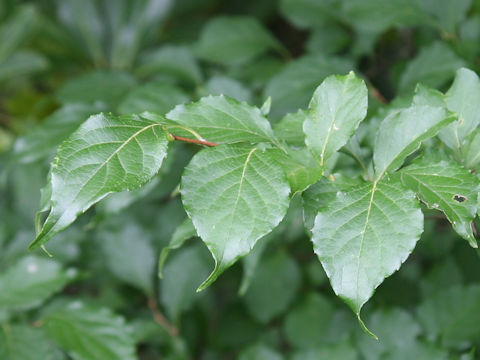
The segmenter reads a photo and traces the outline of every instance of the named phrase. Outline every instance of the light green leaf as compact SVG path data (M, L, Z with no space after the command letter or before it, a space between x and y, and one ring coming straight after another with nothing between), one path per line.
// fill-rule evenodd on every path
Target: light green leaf
M186 218L178 227L173 234L169 244L162 249L160 255L158 263L158 274L160 278L163 278L163 268L166 261L171 251L179 248L183 245L185 241L197 235L197 233L190 218Z
M278 117L284 116L287 113L296 111L300 108L305 108L308 104L309 100L317 86L330 74L350 72L353 68L353 64L343 58L331 57L326 57L319 55L308 55L293 61L292 61L270 79L267 84L263 93L263 97L272 96L272 108L271 115Z
M420 147L422 141L434 136L443 128L455 120L455 117L450 114L443 108L427 106L414 106L409 108L394 112L387 116L380 126L375 143L375 148L373 157L374 161L376 178L379 179L387 172L394 171L402 165L406 157Z
M414 191L426 206L432 209L437 209L441 211L445 214L455 230L458 234L468 241L471 246L476 248L477 244L473 233L471 224L476 216L477 210L477 197L480 185L477 177L456 163L449 161L443 161L435 163L428 160L421 160L405 168L400 172L402 183L407 187Z
M277 150L270 149L264 150L258 146L254 148L242 145L222 146L205 149L196 154L183 173L181 190L184 207L193 222L198 234L206 244L215 259L215 269L199 289L204 289L239 258L249 253L257 241L276 227L285 215L288 207L290 190L282 169L275 161Z
M36 248L46 242L56 234L71 224L81 214L110 193L138 188L147 182L158 172L166 155L168 141L165 132L159 123L146 120L134 115L116 117L110 114L98 114L91 117L59 147L51 172L52 195L51 202L51 209L42 229L30 246L31 249Z
M194 56L188 48L181 46L168 45L148 53L140 58L140 63L136 71L139 76L147 77L152 75L156 75L159 73L163 75L172 76L183 82L190 84L199 84L202 80L202 74L199 66Z
M97 308L83 305L81 302L72 302L62 309L56 311L46 316L44 320L45 328L50 337L70 355L73 359L78 360L106 359L113 360L132 360L136 359L135 350L131 330L126 324L123 318L114 314L108 308Z
M118 279L144 291L147 295L152 296L154 292L154 278L156 257L154 247L152 246L151 237L144 230L139 223L125 216L120 216L110 219L98 232L98 238L105 262L107 267Z
M80 104L69 104L59 109L49 116L39 125L33 128L23 136L18 138L14 145L15 156L22 162L30 163L46 157L50 156L56 147L70 135L89 116L102 110L101 106L96 106Z
M200 34L200 38L196 45L195 50L196 54L202 59L224 65L234 65L245 64L255 57L269 50L281 50L282 46L254 17L235 16L221 16L211 19L205 26Z
M57 349L53 345L47 337L42 329L40 329L25 325L16 325L4 324L0 326L0 359L5 360L61 360L66 357Z
M417 57L412 60L407 66L400 79L399 86L399 90L403 92L413 89L418 82L421 82L436 89L443 85L452 78L456 70L464 65L464 61L460 58L443 42L436 42L421 49Z
M142 85L129 92L118 107L118 112L122 114L135 113L140 113L144 111L148 111L157 112L161 114L165 114L179 104L187 102L189 98L186 93L185 93L176 86L158 82L151 82Z
M283 117L279 122L274 125L274 133L276 137L296 147L305 147L305 135L303 131L303 124L307 116L306 112L302 110L299 110L295 113L290 113Z
M242 102L223 96L209 96L203 98L196 102L184 105L179 105L165 116L176 124L186 127L198 133L202 138L219 143L249 142L253 143L258 142L270 142L279 145L277 140L274 136L269 122L261 113L259 109ZM172 132L176 134L179 130L172 128ZM146 113L141 115L150 118L150 114Z
M423 230L423 215L413 192L404 188L398 181L384 181L362 184L345 192L338 192L335 200L321 208L315 220L312 239L315 250L329 278L335 292L358 316L363 305L373 294L375 289L403 263L412 251Z
M445 96L445 101L449 110L458 114L458 120L441 131L439 135L440 139L452 149L457 149L461 147L465 138L473 132L480 122L480 80L475 72L465 68L462 68L457 71L455 80Z
M178 322L182 312L188 310L192 306L195 301L203 296L203 293L200 294L195 291L199 282L203 280L208 275L211 259L208 258L208 254L206 250L200 243L184 248L176 252L169 261L165 264L163 272L164 276L160 284L160 298L161 302L165 307L169 316L173 321Z
M57 98L62 104L71 103L85 103L89 104L101 102L110 107L114 107L118 105L122 98L129 90L135 86L136 82L132 76L126 73L118 71L113 71L98 70L83 74L68 81L57 91Z
M336 75L330 76L324 80L320 86L316 89L310 102L307 118L304 123L303 128L305 135L305 142L307 146L319 162L320 166L325 166L326 161L331 155L339 150L347 142L366 115L368 103L368 92L365 83L352 72L347 75L343 76Z
M471 135L466 138L461 149L462 163L464 163L465 167L469 169L478 169L480 162L480 129L477 129L471 133Z
M476 285L471 285L464 287L457 286L440 292L440 291L425 299L424 303L419 306L417 313L429 337L440 338L443 344L450 345L458 344L458 342L476 342L480 335L480 329L478 325L480 318L478 310L478 300L480 296L480 286Z
M41 258L33 256L26 256L10 267L0 275L0 308L4 309L19 310L28 310L38 306L55 293L61 290L65 285L74 280L77 272L73 269L65 270L56 262L50 259Z
M268 322L285 311L295 298L301 284L301 274L298 264L284 251L278 251L267 257L263 258L256 270L256 274L243 298L248 310L253 317L264 324Z

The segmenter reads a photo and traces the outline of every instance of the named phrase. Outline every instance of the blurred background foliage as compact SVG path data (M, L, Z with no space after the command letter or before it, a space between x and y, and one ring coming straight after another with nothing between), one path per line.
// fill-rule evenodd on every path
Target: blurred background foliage
M362 332L348 308L335 297L304 229L301 199L294 196L289 214L276 231L264 239L249 256L224 274L212 287L198 294L195 290L213 268L213 261L201 241L191 235L179 197L175 195L181 172L197 148L180 145L153 181L140 190L110 196L47 245L53 259L41 251L28 253L26 248L34 236L34 213L39 209L41 189L57 146L90 115L102 111L121 113L148 111L165 113L179 103L191 101L207 94L225 94L260 106L269 95L273 99L270 119L275 125L286 113L304 109L313 91L327 75L354 70L367 80L371 94L368 122L374 123L390 108L410 98L417 81L445 91L458 68L464 65L478 72L480 65L480 0L140 0L46 0L28 1L2 0L0 10L0 359L243 359L341 359L480 359L475 349L480 343L480 262L477 254L453 232L444 218L426 213L425 230L416 250L399 271L383 283L365 309L363 317L381 341L374 341ZM166 260L161 281L156 274L159 252L172 240L190 239ZM348 172L351 163L340 155L336 167ZM362 149L371 152L367 125Z

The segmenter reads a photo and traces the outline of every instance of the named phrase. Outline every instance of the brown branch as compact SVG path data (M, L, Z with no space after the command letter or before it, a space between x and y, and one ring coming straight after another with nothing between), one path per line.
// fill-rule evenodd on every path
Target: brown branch
M388 104L389 102L380 92L378 89L373 86L370 86L370 89L373 97L374 97L380 102L383 104Z
M204 140L193 139L181 137L173 134L170 135L175 139L175 140L180 141L202 145L213 147L218 145L220 144Z
M172 337L178 336L179 333L178 328L171 324L167 319L162 313L158 307L156 300L152 298L148 298L148 306L152 312L154 320L168 332Z

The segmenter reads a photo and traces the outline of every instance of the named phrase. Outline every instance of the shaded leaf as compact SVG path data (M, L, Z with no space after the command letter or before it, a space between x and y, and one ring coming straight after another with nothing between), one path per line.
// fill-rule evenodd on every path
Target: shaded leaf
M42 329L35 328L25 325L17 325L4 324L0 326L0 358L3 360L36 360L40 359L45 360L61 360L66 357L57 349L53 345L47 337Z
M416 84L420 82L435 88L440 87L453 77L456 70L464 65L464 61L460 58L443 42L436 42L421 49L419 53L407 66L400 79L399 86L400 91L404 92L413 89Z
M178 322L182 312L188 310L193 304L195 300L200 298L203 294L198 294L196 291L199 282L203 280L208 274L210 263L206 250L199 244L181 249L164 265L163 276L160 286L160 299L173 321Z
M86 306L79 302L73 302L68 304L65 308L58 310L46 316L44 320L46 330L50 337L70 355L75 360L107 359L116 360L131 360L136 359L135 352L135 348L131 331L123 318L113 313L108 308L98 308Z
M195 50L196 54L201 58L205 60L225 65L234 65L243 64L249 61L255 57L269 50L277 50L282 48L280 44L254 17L230 16L221 16L212 19L205 25L200 35L200 38L196 45Z
M65 270L56 262L50 259L41 258L33 256L26 256L13 265L0 275L0 307L4 309L19 310L25 311L36 307L40 305L48 298L62 289L65 285L74 280L77 272L73 269Z
M305 147L305 135L303 131L303 124L307 116L306 112L302 110L299 110L295 113L290 113L284 116L279 122L274 125L274 133L277 138L286 142L291 145L298 147Z
M118 107L118 112L122 114L135 113L140 113L144 111L148 111L157 112L162 114L166 113L175 107L176 105L187 102L189 98L188 98L187 94L175 86L158 82L150 82L139 86L127 94Z
M263 259L257 268L256 274L243 298L246 304L248 310L253 317L262 323L267 323L275 317L283 313L292 302L301 284L301 276L299 268L296 262L284 251L277 251L277 252Z
M331 57L329 58L319 55L308 55L291 62L273 76L268 82L263 93L265 98L271 95L272 99L272 109L271 114L278 117L290 112L294 112L301 108L306 108L314 90L327 76L333 73L345 73L353 69L353 64L342 58Z
M179 248L183 245L185 241L197 235L197 233L190 218L186 218L177 228L173 234L170 241L168 245L164 247L161 251L158 263L158 274L160 278L163 278L163 268L166 261L171 251Z

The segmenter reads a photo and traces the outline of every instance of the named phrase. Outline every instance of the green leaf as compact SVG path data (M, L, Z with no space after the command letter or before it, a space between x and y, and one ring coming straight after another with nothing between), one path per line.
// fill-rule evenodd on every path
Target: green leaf
M423 230L423 215L413 192L404 188L398 181L389 181L385 180L361 185L344 192L338 192L335 200L321 208L315 220L312 239L315 250L329 278L335 292L358 316L362 307L385 278L398 269L412 251Z
M187 102L189 98L185 93L176 86L158 82L150 82L137 87L135 89L128 93L121 103L118 108L118 112L122 114L135 113L140 113L144 111L150 111L165 114L179 104Z
M466 137L472 133L477 127L480 122L480 80L475 72L465 68L457 70L455 79L451 87L445 95L445 101L449 110L458 114L458 121L453 123L439 133L439 138L452 149L457 149L461 147Z
M431 87L437 88L443 85L452 78L456 70L464 65L464 61L460 58L443 42L436 42L421 49L417 57L412 60L407 66L400 79L399 86L399 91L404 92L413 89L419 81Z
M401 353L406 351L411 347L415 346L417 337L421 334L421 330L420 326L414 317L407 311L397 308L389 309L377 309L370 317L370 324L372 328L379 337L379 341L365 336L360 337L358 347L364 357L373 360L379 360L397 352Z
M83 305L81 302L72 302L62 309L56 311L48 315L44 318L45 328L50 337L70 355L75 360L107 359L116 360L132 360L136 359L133 338L131 330L126 324L123 318L114 314L108 308L97 308Z
M140 63L136 71L139 76L148 77L148 76L160 74L173 77L192 85L200 83L202 80L202 75L201 70L195 58L191 52L187 47L170 45L168 45L148 53L140 58Z
M298 147L305 147L305 135L303 131L303 124L307 116L306 112L302 110L299 110L295 113L290 113L284 116L279 122L274 125L274 133L277 138L284 141L293 146Z
M277 161L280 163L284 170L291 188L292 194L303 191L322 177L323 172L323 168L321 168L310 152L305 148L299 150L287 149L287 153L278 153Z
M270 142L280 146L277 139L274 136L270 124L267 119L263 116L258 108L250 106L246 103L242 102L223 96L209 96L203 98L196 102L184 105L179 105L165 116L176 124L177 124L195 131L203 138L213 142L222 143L249 142L253 143L258 142ZM176 129L172 127L172 132L177 133ZM150 117L150 114L143 114L142 116Z
M190 309L194 302L204 294L199 294L195 291L198 283L204 279L208 274L211 259L209 259L205 248L199 244L195 245L180 249L164 266L163 277L160 286L160 298L161 302L165 307L169 316L173 321L178 322L182 312Z
M310 0L281 0L280 5L280 10L283 15L296 26L302 28L307 28L312 27L317 28L324 25L327 22L337 18L339 14L337 7L338 1L336 0L320 1Z
M50 156L56 147L62 142L75 130L79 127L82 122L92 114L101 111L102 107L82 104L69 104L59 109L49 116L39 125L33 128L23 136L18 138L14 145L15 156L22 162L30 163L46 157Z
M259 359L266 360L283 360L284 358L283 356L271 348L263 344L259 343L248 347L241 351L238 357L238 360L255 360Z
M104 260L108 269L119 279L131 285L144 291L147 295L152 296L154 292L154 278L156 257L154 248L151 242L150 234L146 233L139 223L130 219L125 216L118 216L107 222L97 233L102 251Z
M195 51L198 56L205 60L224 65L235 65L244 64L261 54L269 50L281 50L282 46L255 18L242 16L221 16L212 19L206 24L201 33L199 41L196 44Z
M453 2L446 0L422 0L420 3L424 10L431 15L438 21L438 25L451 36L455 36L457 26L462 23L465 19L468 11L471 6L472 0L460 0Z
M462 146L461 151L462 163L464 163L465 167L469 169L478 169L480 162L480 129L476 129L476 130L472 132L470 136L467 137Z
M426 299L418 308L418 315L428 335L436 338L440 337L443 344L449 345L453 345L459 342L476 342L480 335L480 329L478 326L480 319L478 309L478 300L480 296L480 286L476 285L470 285L465 287L456 286L452 288L436 293Z
M402 183L407 187L414 191L426 206L432 209L437 209L441 211L445 214L457 233L469 242L472 247L476 248L477 244L472 229L472 224L477 212L477 197L480 185L477 177L457 164L451 161L443 161L435 163L426 159L414 163L405 168L400 172Z
M325 166L326 160L343 146L353 134L362 120L365 118L368 104L368 92L365 83L352 72L347 75L343 76L336 75L327 77L315 91L309 105L309 109L308 114L303 126L303 130L305 134L305 142L307 146L319 162L320 166Z
M3 360L36 360L40 359L45 360L61 360L65 358L63 354L57 349L53 345L47 337L42 329L34 328L30 326L17 324L13 325L7 324L0 325L0 358Z
M321 179L302 193L304 217L304 222L306 227L309 231L313 228L315 219L319 209L321 209L329 203L335 200L338 192L346 192L362 183L358 179L354 179L344 176L341 174L333 174L328 177Z
M81 214L110 193L138 188L147 182L158 172L166 155L168 141L161 124L140 118L134 115L117 117L110 114L98 114L91 117L59 147L51 172L52 195L51 202L51 210L40 232L30 246L32 250L46 242L56 234L71 224Z
M0 82L16 79L22 76L28 75L46 70L49 65L48 60L42 55L32 51L23 50L15 53L4 61L0 63Z
M273 254L263 259L257 268L256 274L243 298L248 310L253 317L264 324L268 322L285 311L294 299L301 285L301 276L298 264L284 251L278 251Z
M342 342L326 346L315 348L297 351L293 353L291 360L317 360L321 359L350 360L358 360L358 355L353 345L349 342Z
M249 253L257 241L276 227L285 215L288 207L290 190L282 169L275 161L277 150L240 145L222 146L205 149L195 155L185 170L182 180L181 192L184 206L196 229L198 234L206 244L215 259L215 269L199 289L204 289L239 258Z
M252 102L252 94L251 90L238 81L228 77L224 76L212 76L205 85L206 89L205 90L206 94L215 95L224 95L241 101Z
M286 314L284 325L284 331L286 338L291 345L301 348L315 347L319 344L328 332L333 313L333 305L324 296L314 293L308 293L301 302Z
M242 259L242 263L243 273L241 282L238 293L240 296L244 296L249 287L256 274L256 271L261 259L264 252L267 247L268 243L275 237L275 231L262 238L256 245L249 254Z
M166 261L171 251L180 248L185 242L185 241L197 235L197 233L190 218L186 218L178 227L173 234L171 239L168 245L163 248L160 254L158 265L158 274L160 278L163 278L163 268Z
M28 6L18 6L14 14L5 20L2 21L0 28L0 62L2 62L14 53L20 46L30 35L35 28L34 26L36 13L34 7L26 5Z
M83 74L66 82L57 92L57 98L62 104L71 103L85 103L89 104L101 102L110 107L114 107L118 105L122 98L129 90L135 86L136 81L132 76L126 73L117 71L96 70L88 73Z
M10 267L0 275L0 308L25 311L39 306L47 299L55 293L61 290L65 285L74 280L77 272L73 269L65 270L56 262L50 259L41 258L33 256L26 256Z
M449 114L445 109L436 107L426 106L414 106L409 108L394 112L387 116L380 126L376 139L373 159L374 159L376 179L380 179L385 173L394 171L402 165L406 157L420 147L421 142L436 135L440 130L455 120L455 117Z
M332 57L325 57L321 55L308 55L291 62L273 76L268 82L263 93L264 98L272 96L272 109L271 114L277 117L281 117L290 112L294 112L301 108L305 108L318 84L322 82L327 76L333 73L345 73L351 71L353 67L352 63L342 58Z

